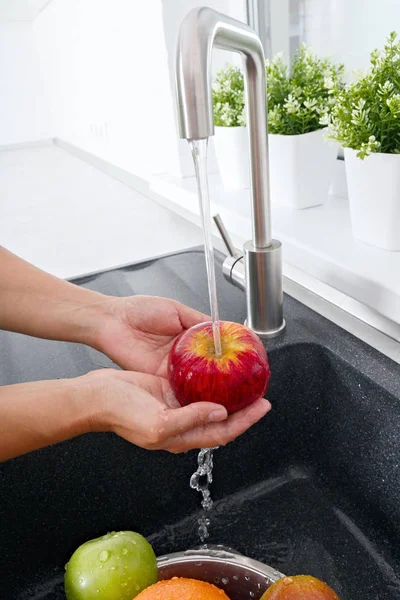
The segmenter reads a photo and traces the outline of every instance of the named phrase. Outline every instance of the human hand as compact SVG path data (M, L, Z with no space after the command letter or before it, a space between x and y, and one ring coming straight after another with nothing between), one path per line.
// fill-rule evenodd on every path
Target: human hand
M103 303L99 321L92 345L108 356L117 364L125 369L166 377L167 373L167 362L168 354L177 336L187 329L199 323L209 320L209 317L178 302L170 299L148 296L132 296L134 297L106 298Z
M91 431L112 431L135 445L151 450L166 450L173 453L185 452L191 449L225 445L243 433L266 414L271 408L270 402L262 398L233 415L228 416L225 408L218 404L201 402L182 407L174 397L166 379L146 374L108 369L95 371L78 379L80 389L85 388L91 401L89 427Z

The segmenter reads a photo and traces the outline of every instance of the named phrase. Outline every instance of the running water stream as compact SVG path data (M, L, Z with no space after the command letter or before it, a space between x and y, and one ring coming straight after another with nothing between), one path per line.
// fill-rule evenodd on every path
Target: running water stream
M207 172L207 154L208 138L199 140L190 140L189 142L194 162L198 191L200 211L204 236L204 243L207 275L210 304L210 309L212 320L215 353L218 358L222 355L220 332L220 327L215 274L214 253L212 241L212 234ZM199 451L197 469L190 479L190 486L202 494L202 503L203 513L198 522L199 526L198 531L200 540L203 544L209 536L208 528L210 524L209 514L213 505L210 490L210 486L212 482L213 458L213 448L204 448Z
M207 151L208 139L202 139L189 141L193 157L197 182L200 211L204 236L204 243L207 275L211 314L212 320L214 344L216 356L220 357L222 352L221 348L220 327L215 275L214 252L212 241L212 234L207 172Z

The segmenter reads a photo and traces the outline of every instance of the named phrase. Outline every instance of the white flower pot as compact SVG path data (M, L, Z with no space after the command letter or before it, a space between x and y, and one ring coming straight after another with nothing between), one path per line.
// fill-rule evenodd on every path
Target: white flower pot
M364 242L387 250L400 251L400 155L392 154L374 153L362 160L356 156L356 151L345 147L345 160L352 227L355 237Z
M248 150L248 136L246 127L225 127L215 126L214 144L216 156L222 183L225 187L233 189L242 189L250 187L249 161Z
M272 202L296 209L304 209L323 204L327 198L333 175L338 149L337 144L325 140L326 130L321 129L316 131L299 135L289 135L269 134L270 189Z

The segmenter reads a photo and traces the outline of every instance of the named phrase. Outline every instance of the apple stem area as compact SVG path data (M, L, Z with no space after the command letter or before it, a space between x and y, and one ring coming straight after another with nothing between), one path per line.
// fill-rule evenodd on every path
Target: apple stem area
M214 345L213 349L214 353L217 358L221 358L223 353L222 346L220 328L220 324L219 320L215 322L213 322L213 339Z

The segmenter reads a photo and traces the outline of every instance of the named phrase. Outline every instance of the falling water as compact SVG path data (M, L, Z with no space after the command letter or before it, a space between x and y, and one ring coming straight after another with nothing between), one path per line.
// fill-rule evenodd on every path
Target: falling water
M194 162L198 191L200 211L204 235L204 244L211 314L215 355L220 358L222 354L220 328L216 284L213 246L212 241L210 207L207 172L207 152L208 138L199 140L190 140L189 142ZM190 487L202 493L202 503L203 513L198 522L199 526L198 532L202 544L209 536L208 528L210 524L209 515L213 505L210 490L210 486L212 482L213 458L213 448L205 448L200 450L198 457L198 467L190 480Z
M207 170L207 149L208 139L202 139L189 141L193 157L197 182L200 210L204 235L204 242L207 274L211 314L212 320L214 344L216 357L220 357L222 353L221 346L219 317L216 284L214 258L214 253L212 241L211 225L210 206L208 187Z
M202 494L202 500L201 504L203 509L203 513L197 522L199 526L198 531L199 537L201 542L204 543L209 536L208 526L210 525L210 521L209 514L212 508L213 504L210 491L210 486L212 482L213 458L213 451L217 448L211 448L207 449L201 449L198 456L198 467L195 473L191 477L189 486Z

